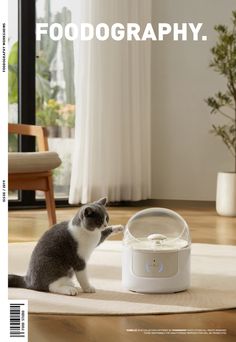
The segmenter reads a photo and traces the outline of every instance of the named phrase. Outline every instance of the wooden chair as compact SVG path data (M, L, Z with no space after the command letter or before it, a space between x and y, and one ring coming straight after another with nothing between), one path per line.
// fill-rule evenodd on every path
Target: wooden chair
M61 161L56 152L49 152L48 149L47 133L46 128L40 126L20 124L14 124L10 123L8 127L9 129L9 134L17 134L22 135L35 136L39 152L27 153L9 153L9 177L8 181L9 185L9 190L39 190L44 191L45 195L47 212L48 214L49 224L52 225L56 223L56 216L54 194L52 176L52 172L51 170L60 165Z

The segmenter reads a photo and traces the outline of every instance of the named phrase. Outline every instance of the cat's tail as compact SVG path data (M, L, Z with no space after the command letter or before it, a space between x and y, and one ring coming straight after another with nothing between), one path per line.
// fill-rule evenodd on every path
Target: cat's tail
M8 277L8 287L23 288L27 288L26 282L25 281L24 276L15 275L13 274L9 274Z

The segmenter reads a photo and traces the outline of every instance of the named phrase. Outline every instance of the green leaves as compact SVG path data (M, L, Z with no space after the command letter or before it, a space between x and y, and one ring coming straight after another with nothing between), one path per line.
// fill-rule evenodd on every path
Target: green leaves
M37 123L38 124L44 126L55 126L57 125L57 121L59 117L60 104L55 100L53 99L49 99L48 101L44 103L42 110L38 111L36 115Z
M8 61L8 99L10 104L17 103L18 99L18 75L17 77L18 69L18 42L15 42L12 47L9 54Z
M209 67L214 67L214 70L227 77L229 83L233 82L232 81L232 75L235 79L236 75L236 20L233 18L233 27L234 28L230 29L224 25L219 25L215 26L215 29L218 33L218 40L215 46L211 50L213 57ZM235 16L235 11L234 14Z
M215 71L226 78L226 82L227 88L224 92L220 91L213 96L209 97L205 101L211 109L211 114L219 114L227 119L227 122L223 125L213 125L211 132L220 137L230 152L234 156L235 162L235 173L236 171L236 11L232 11L232 28L230 28L225 25L216 25L214 28L218 34L218 39L215 46L211 48L212 58L209 66Z
M235 156L236 144L236 128L234 124L232 125L222 125L214 126L216 125L211 126L214 128L210 131L213 133L217 136L221 137L223 141L229 150L232 155Z
M60 41L61 47L61 52L58 51L59 42L51 39L49 35L43 35L40 41L37 42L37 53L38 57L36 61L36 111L39 115L41 121L45 122L43 115L39 113L44 110L47 102L50 99L57 99L58 92L65 103L75 103L74 84L74 51L73 42L69 41L64 38ZM52 24L53 22L61 23L63 27L67 24L71 22L71 11L64 6L61 11L52 16L51 8L51 4L50 0L45 0L45 12L43 17L37 18L37 22ZM65 87L60 84L57 79L57 67L55 64L55 60L61 57L63 66L63 74L65 83ZM58 56L59 52L62 56Z
M221 112L219 113L224 115L224 113L220 110L223 109L225 107L227 107L231 109L233 109L233 100L231 94L228 92L223 93L219 91L219 92L214 95L214 97L210 97L205 100L205 101L211 109L211 114ZM227 114L225 114L229 119L234 120L233 116L231 117Z

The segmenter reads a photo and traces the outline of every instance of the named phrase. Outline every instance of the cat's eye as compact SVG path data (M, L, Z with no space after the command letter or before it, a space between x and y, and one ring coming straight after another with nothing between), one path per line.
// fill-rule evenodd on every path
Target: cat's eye
M109 216L107 214L106 219L107 224L109 221Z

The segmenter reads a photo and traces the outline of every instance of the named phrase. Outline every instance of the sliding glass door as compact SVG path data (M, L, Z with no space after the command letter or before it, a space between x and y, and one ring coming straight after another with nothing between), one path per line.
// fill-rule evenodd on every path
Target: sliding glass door
M47 127L49 143L49 149L58 153L63 162L60 167L53 172L54 176L54 180L55 194L56 198L67 198L69 190L71 163L71 155L73 151L74 126L75 122L75 99L74 76L74 51L73 42L65 39L57 41L52 40L48 35L42 35L41 40L36 42L36 73L35 77L36 81L36 123ZM60 23L63 27L66 23L71 22L71 12L68 0L38 0L36 3L36 23L45 23L49 25L55 22ZM37 198L41 197L40 193L37 193Z
M52 41L48 35L43 35L41 41L36 41L35 32L36 23L46 23L50 25L54 22L60 22L62 26L71 21L70 0L39 0L35 1L21 0L10 0L9 5L9 13L13 13L20 20L10 20L11 25L15 24L15 32L12 27L12 37L9 42L10 53L9 58L9 90L9 122L19 122L29 124L37 124L46 127L48 132L49 149L57 152L62 160L61 166L53 171L55 197L58 205L65 205L68 201L71 167L71 156L73 152L73 146L75 115L74 59L74 49L73 42L68 40ZM24 206L31 207L43 205L44 194L40 192L23 191L10 193L10 207ZM24 137L19 142L16 137L11 137L9 143L9 151L35 151L35 142Z

